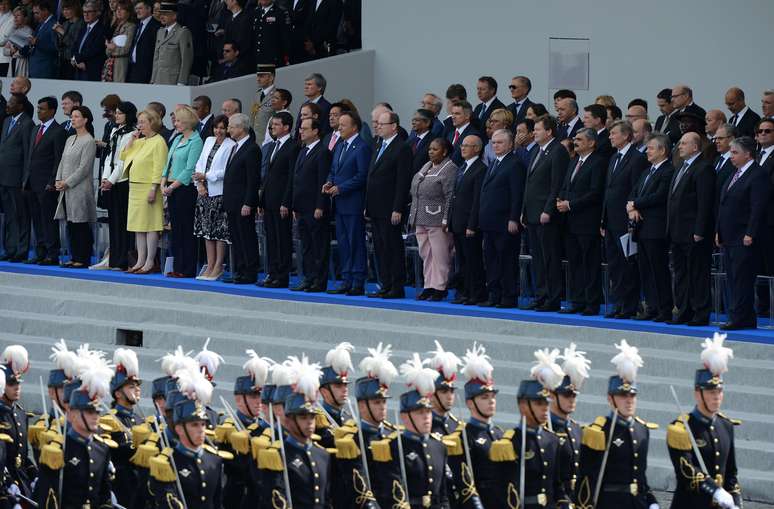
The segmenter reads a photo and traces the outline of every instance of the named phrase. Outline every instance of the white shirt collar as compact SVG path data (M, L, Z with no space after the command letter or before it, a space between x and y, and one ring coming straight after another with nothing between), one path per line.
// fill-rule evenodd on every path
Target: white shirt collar
M656 167L654 168L659 169L661 165L663 165L667 160L666 158L660 162L656 164L653 164L652 167Z
M209 119L213 117L213 114L211 113L199 121L202 125L206 124Z
M746 113L749 109L748 105L747 107L746 105L743 109L736 114L737 117L736 122L734 125L738 125L742 118Z
M689 167L701 154L701 152L697 152L696 154L689 158L684 161L684 163L687 163Z
M465 171L476 162L479 158L479 156L477 155L467 160L465 160L465 167L463 171Z
M307 102L312 103L313 103L317 104L322 97L322 95L320 95L313 99L308 99L307 97Z
M171 25L167 27L165 27L167 32L167 33L171 31L177 24L177 22L176 22Z
M746 163L741 169L737 170L739 173L739 177L738 175L737 179L743 175L755 161L753 160L755 159L752 159Z
M536 142L535 141L531 141L525 148L525 150L529 152L536 144ZM546 144L547 147L550 142Z
M387 139L383 139L382 146L386 148L397 136L398 133L396 132L393 136Z
M235 153L243 146L245 142L249 140L250 136L247 133L243 138L237 141L235 141L236 145L236 148L234 152Z
M275 141L279 141L280 147L290 138L290 133L289 133L279 138Z
M458 128L456 128L456 131L461 135L464 130L471 124L469 122Z
M52 118L47 121L41 124L42 125L44 126L44 133L49 128L54 120L54 118ZM38 130L40 127L41 126L38 126Z
M87 24L87 31L88 29L92 29L99 23L99 19L89 24Z
M774 145L773 145L761 150L760 164L763 164L768 158L772 156L772 151L774 151Z
M349 146L359 134L359 132L354 134L351 137L345 140L345 141L348 147Z
M593 152L591 153L590 153L585 156L580 156L579 154L579 160L581 164L581 165L590 157Z
M728 150L728 151L720 155L724 160L724 164L726 159L727 160L730 156L730 150Z
M630 142L618 151L622 156L622 158L627 154L629 150L632 146L632 143Z
M265 96L269 96L272 92L275 87L275 85L273 82L272 84L265 88L261 90L264 94Z
M242 11L242 9L240 9L240 10L234 13L232 13L232 20L236 18Z
M496 98L496 96L493 96L489 101L485 102L483 102L483 108L485 112L491 105Z
M416 134L416 136L419 140L423 140L425 136L427 136L430 131L428 130L423 133L419 134Z
M307 145L306 146L307 152L310 152L320 141L319 137L318 139L311 143Z
M550 140L543 145L540 145L540 150L543 151L544 151L546 147L552 143L555 139L553 136ZM526 147L526 151L527 149L529 151L531 148L536 142L533 141L530 145Z
M495 157L498 162L502 162L502 160L508 155L507 153L501 156L495 156Z
M569 129L567 130L570 131L571 131L575 124L577 122L581 120L581 117L576 115L567 125Z
M149 23L152 18L152 15L150 15L145 18L139 21L143 28L144 27Z

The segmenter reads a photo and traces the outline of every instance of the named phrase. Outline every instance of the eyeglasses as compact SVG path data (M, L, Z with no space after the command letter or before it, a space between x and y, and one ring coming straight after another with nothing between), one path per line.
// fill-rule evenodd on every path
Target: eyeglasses
M684 92L683 93L673 94L671 95L672 99L676 98L674 97L678 97L688 94Z
M396 124L396 122L377 122L377 125L380 126L385 126L389 125Z
M725 139L734 138L731 136L715 136L716 141L718 139Z
M91 13L95 13L98 11L94 10L84 10L83 13L86 14Z
M773 132L774 132L774 129L759 129L755 132L758 134L769 134Z
M515 90L514 89L518 88L518 87L514 85L510 85L507 87L511 90Z

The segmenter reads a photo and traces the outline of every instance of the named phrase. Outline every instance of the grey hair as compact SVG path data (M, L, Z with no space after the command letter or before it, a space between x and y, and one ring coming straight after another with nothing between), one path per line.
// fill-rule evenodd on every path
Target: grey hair
M655 141L658 148L663 149L666 155L668 155L671 145L671 141L668 136L662 133L659 132L651 134L647 139L647 142Z
M584 127L578 130L576 134L584 136L587 140L592 141L597 144L598 140L598 136L597 132L593 129Z
M250 119L247 114L241 113L236 113L229 118L229 126L233 126L238 128L242 128L246 132L248 131L248 127L250 123Z
M757 145L755 140L748 136L743 136L734 139L731 143L731 146L733 146L753 157L755 156L756 150Z
M498 129L492 134L492 138L493 138L498 135L503 135L508 139L510 143L513 143L513 137L511 131L507 129Z
M424 95L432 97L433 101L433 107L435 108L435 112L436 114L440 112L443 106L443 102L440 98L440 97L433 93L429 92L424 94Z
M633 128L631 122L620 120L613 123L610 129L611 130L616 127L620 129L621 133L625 135L627 139L631 140L633 136Z
M321 90L324 94L327 84L327 82L323 75L319 73L313 73L305 78L305 81L314 81L315 83Z
M579 108L578 104L576 100L571 98L567 98L571 107L573 108L576 114L579 112Z
M774 95L774 89L767 89L769 90L765 90L763 93L764 96Z
M85 7L90 6L97 12L100 13L102 12L102 5L101 3L94 0L88 0L83 4L83 8L87 8Z
M725 123L720 125L717 129L718 130L723 129L726 135L735 138L738 136L738 131L737 127L731 124ZM717 135L717 130L716 133Z

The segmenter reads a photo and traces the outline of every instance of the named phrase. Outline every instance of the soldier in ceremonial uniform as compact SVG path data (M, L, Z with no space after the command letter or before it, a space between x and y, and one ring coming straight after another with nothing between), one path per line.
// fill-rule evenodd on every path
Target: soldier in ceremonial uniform
M64 388L65 384L73 379L76 375L77 356L75 352L68 349L63 338L52 347L52 353L49 358L54 362L55 369L50 370L47 384L49 397L53 404L57 405L61 411L66 408L64 397ZM54 410L49 413L54 417Z
M555 507L559 509L568 509L573 506L565 492L565 484L560 466L561 448L558 436L546 428L549 417L549 395L561 382L563 374L555 361L559 353L558 349L551 352L546 349L536 351L537 364L531 369L531 379L521 381L517 395L519 410L522 417L520 426L506 432L503 438L493 443L490 450L490 456L493 461L500 463L501 482L498 491L500 503L494 507L525 508ZM520 471L524 468L524 488L522 493Z
M432 425L432 408L431 399L435 390L435 380L438 375L436 370L426 367L416 352L412 359L401 365L401 371L410 390L402 394L400 400L400 415L404 429L399 429L382 439L371 442L374 469L372 476L386 483L390 488L386 499L377 491L377 497L380 507L390 507L447 509L451 507L448 495L452 476L447 464L447 445L436 435L431 433Z
M31 493L30 484L37 474L35 467L29 459L28 426L28 414L21 406L19 402L21 394L22 375L30 369L27 350L22 345L10 345L3 351L0 368L5 371L6 379L5 387L0 400L0 431L14 439L6 444L6 458L5 467L8 473L6 480L16 485L23 496L30 497Z
M152 389L151 394L153 403L156 410L162 412L164 411L166 392L166 388L168 381L172 378L169 376L163 376L152 380Z
M209 421L205 406L212 397L213 387L207 378L197 369L185 369L177 373L180 393L185 397L174 405L173 414L173 424L179 440L173 449L165 449L161 454L150 460L150 472L149 491L154 496L153 504L156 509L177 509L184 507L203 509L220 509L222 505L223 456L230 457L224 453L220 453L210 446L205 444L205 431ZM167 403L171 402L168 394Z
M7 458L7 453L6 449L8 444L13 442L13 438L4 431L0 431L0 508L6 509L15 505L18 501L14 495L18 491L18 486L14 484L9 485L7 482L6 464ZM6 380L5 369L0 369L0 393L5 392Z
M322 374L320 382L320 393L322 397L321 406L325 411L319 420L316 433L321 437L320 444L327 448L334 448L334 430L344 424L342 412L348 400L349 392L349 382L348 373L354 369L352 365L351 354L353 347L349 342L342 342L326 353L326 365L322 369ZM331 417L334 422L330 422Z
M223 357L215 352L208 349L210 338L207 339L203 348L194 358L199 364L199 369L203 371L207 379L215 386L214 378L220 366L224 361ZM220 423L223 417L222 413L219 413L209 406L204 406L208 416L207 433L208 437L214 437L214 430Z
M689 415L682 415L667 428L667 442L677 481L677 485L671 505L673 509L689 508L696 509L719 507L730 509L742 506L741 489L738 482L734 443L734 426L742 422L727 417L720 412L724 394L722 374L727 371L728 359L733 355L731 349L723 346L725 335L715 334L713 339L706 339L701 357L704 367L695 372L694 393L696 405ZM686 426L686 421L708 471L703 471L697 459Z
M438 371L435 392L431 401L433 408L433 423L432 432L446 436L454 432L460 424L460 420L451 413L455 400L455 383L458 367L461 362L458 356L451 352L445 351L439 342L435 341L436 349L429 361L430 367Z
M255 62L260 62L274 64L277 68L289 63L291 20L289 12L273 0L258 0L255 12L254 31L254 38L256 46Z
M270 417L273 421L274 426L273 435L273 440L279 440L279 433L284 415L284 407L287 397L292 393L293 389L291 385L293 381L293 373L287 360L281 364L273 364L271 372L272 380L274 387L271 394Z
M276 89L274 81L276 68L274 64L268 64L258 63L256 70L256 80L259 88L256 93L256 98L252 105L250 119L252 128L255 133L256 141L259 145L263 144L269 124L274 111L271 106L272 102L272 94Z
M636 416L638 388L636 384L637 369L644 365L637 349L624 340L615 347L621 351L610 361L615 365L618 374L610 377L608 384L608 402L611 408L611 415L597 417L594 422L583 429L582 435L580 484L577 488L578 508L611 509L658 509L658 504L648 484L646 472L650 430L659 428L656 424L647 422ZM603 476L596 504L594 500L598 475ZM605 451L609 448L606 465L602 465Z
M333 509L330 490L332 467L330 452L312 441L317 413L315 408L318 395L321 372L319 364L310 364L305 356L293 365L295 383L294 390L287 398L284 405L283 427L285 432L281 445L274 444L270 447L260 451L258 455L258 463L264 477L263 496L259 507L267 509L290 507L301 509Z
M563 471L562 477L567 480L565 491L572 501L576 502L576 490L578 482L580 462L581 432L581 425L570 416L576 411L577 397L582 386L589 375L590 362L585 356L585 352L577 351L575 343L571 343L569 347L564 349L562 369L564 376L561 383L552 393L552 397L550 401L550 418L548 424L550 429L558 436L562 450L562 460L561 467Z
M71 393L67 415L68 425L65 438L59 437L42 447L40 458L40 473L35 488L34 499L40 509L77 508L112 508L111 496L110 447L116 444L99 436L99 409L109 394L112 371L104 357L94 357L79 374L80 386Z

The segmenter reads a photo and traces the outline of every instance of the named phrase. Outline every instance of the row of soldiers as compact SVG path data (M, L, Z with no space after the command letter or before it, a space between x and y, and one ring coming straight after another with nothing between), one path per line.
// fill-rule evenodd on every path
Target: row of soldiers
M494 424L498 393L489 356L482 345L476 343L461 359L438 344L426 360L416 353L398 368L391 361L391 345L372 347L358 365L363 375L354 382L355 404L349 399L352 345L343 342L328 352L322 366L303 356L277 363L248 349L244 375L235 379L232 402L220 397L220 412L213 409L214 378L224 358L205 347L195 356L179 347L160 360L166 375L151 382L155 415L143 416L139 407L141 382L137 355L132 349L118 348L112 358L83 344L72 352L62 340L54 346L43 416L28 414L19 403L23 375L30 369L27 352L22 345L7 346L0 360L0 460L3 476L0 509L13 506L52 508L222 508L296 509L523 508L659 508L646 478L650 430L659 426L637 417L637 372L644 364L636 348L622 340L612 361L617 373L609 378L607 398L611 411L583 427L572 418L578 394L589 375L590 362L574 343L564 350L538 350L529 377L520 383L517 395L521 424L505 432ZM732 351L723 345L724 335L706 339L695 379L695 408L667 426L667 444L678 482L671 508L742 507L734 450L734 426L740 423L719 413L723 397L723 378ZM400 395L394 423L387 419L391 385L400 376L408 389ZM455 416L459 374L464 377L464 401L470 416L465 423Z

